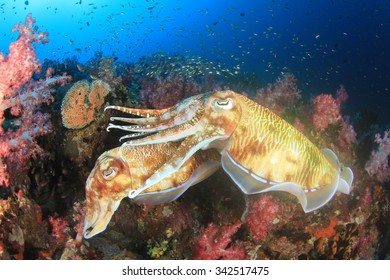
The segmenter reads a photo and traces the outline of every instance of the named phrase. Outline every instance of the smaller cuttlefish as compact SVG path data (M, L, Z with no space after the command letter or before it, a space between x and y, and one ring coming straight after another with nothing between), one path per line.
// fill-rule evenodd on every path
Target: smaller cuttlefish
M128 196L131 191L137 190L156 170L164 165L174 154L180 144L171 142L167 143L135 147L127 146L118 147L105 152L97 159L96 163L87 180L86 185L86 191L87 211L84 223L84 237L87 239L105 230L112 216L119 206L122 199ZM200 151L187 160L185 164L180 167L178 171L162 180L138 195L133 201L140 203L158 204L170 202L176 199L190 187L205 179L214 173L220 166L220 156L216 150L208 150L206 151Z

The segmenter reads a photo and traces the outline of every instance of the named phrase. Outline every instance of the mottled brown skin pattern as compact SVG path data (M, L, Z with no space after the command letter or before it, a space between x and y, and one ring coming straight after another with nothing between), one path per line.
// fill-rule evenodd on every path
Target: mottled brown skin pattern
M275 182L294 182L299 184L305 189L311 189L331 184L332 179L338 171L329 162L316 146L291 125L266 108L241 95L235 93L231 91L216 92L210 97L209 104L218 100L225 100L229 98L235 102L233 109L219 112L222 114L210 115L210 123L214 124L218 121L221 121L221 117L227 115L223 120L219 127L229 127L236 126L233 134L231 135L227 150L234 160L251 172L267 180ZM232 111L237 115L242 114L239 118L232 117Z
M122 148L116 148L103 153L98 159L87 181L86 190L88 220L92 220L93 213L100 207L98 202L107 201L119 201L128 195L129 191L136 189L173 155L180 143L165 143L161 144L134 147L126 146ZM188 160L177 172L161 181L144 192L144 193L164 190L178 186L187 181L196 169L203 163L209 160L219 160L220 156L216 150L208 150L206 151L200 151ZM116 174L112 179L108 180L104 178L103 173L108 172L111 168L116 168Z

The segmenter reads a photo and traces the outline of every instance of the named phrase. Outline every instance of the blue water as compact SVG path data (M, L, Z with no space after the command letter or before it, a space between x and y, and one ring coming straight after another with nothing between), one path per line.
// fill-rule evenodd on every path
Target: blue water
M0 0L0 52L8 53L8 45L18 36L10 31L14 24L23 21L28 13L32 13L40 29L49 31L50 44L36 46L38 57L42 62L45 58L62 60L75 56L83 63L91 58L97 49L107 55L116 56L120 61L135 62L141 56L160 52L196 55L205 57L248 75L254 73L259 80L265 83L272 82L283 72L292 72L298 79L300 88L307 97L321 93L334 93L340 84L345 84L350 97L343 111L353 116L360 110L366 109L377 114L385 124L390 123L388 111L390 107L390 1L386 0L314 0L268 1L256 0L218 0L213 1L153 0L126 1L94 0Z

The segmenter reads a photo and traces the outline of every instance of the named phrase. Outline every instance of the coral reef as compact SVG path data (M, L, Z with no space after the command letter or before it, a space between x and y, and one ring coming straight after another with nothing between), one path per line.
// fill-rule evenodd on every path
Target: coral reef
M363 132L355 132L356 123L342 114L348 94L342 85L335 95L325 94L314 96L311 102L299 91L295 77L291 74L282 75L272 84L257 90L256 101L275 111L305 134L319 147L329 147L336 151L342 161L353 168L355 178L350 195L338 194L326 205L313 213L305 214L294 196L279 192L247 196L238 189L225 173L221 171L189 190L175 202L155 206L134 204L131 200L125 199L113 217L106 231L86 241L82 239L85 192L85 181L97 158L102 152L118 145L119 131L107 133L105 129L111 114L102 112L104 103L128 106L161 108L172 105L185 97L217 88L251 85L255 89L251 79L238 78L236 71L223 69L219 64L197 57L171 56L157 54L134 63L119 63L116 59L98 54L84 65L72 58L64 62L46 61L42 67L34 52L34 44L47 42L47 34L36 30L32 17L28 16L25 23L14 26L21 36L11 45L8 56L0 53L0 259L254 259L389 259L390 198L389 189L385 183L389 181L390 131L375 136L376 148L369 159L359 160L356 156ZM60 86L70 81L71 74L74 88ZM60 104L73 103L62 107L62 114L58 108ZM68 75L55 75L65 71Z
M348 98L348 95L343 85L340 85L340 88L336 92L336 99L330 94L321 94L314 97L312 101L313 105L313 111L312 118L313 124L315 129L321 132L325 130L329 125L335 123L341 119L341 114L340 110L341 104L345 102Z

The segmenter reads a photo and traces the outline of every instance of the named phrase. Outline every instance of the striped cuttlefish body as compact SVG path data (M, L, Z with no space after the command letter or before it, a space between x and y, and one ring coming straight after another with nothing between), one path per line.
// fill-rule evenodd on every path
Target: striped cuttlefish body
M225 171L244 193L251 194L273 191L283 191L288 192L296 196L305 212L309 212L319 208L328 202L334 195L337 190L348 194L353 180L353 174L351 169L340 164L336 155L329 149L320 150L308 139L291 125L266 108L241 95L231 91L217 91L194 96L186 99L174 106L163 110L134 109L116 106L109 106L105 109L115 109L139 117L112 117L111 121L119 121L127 124L120 125L111 123L108 127L134 132L121 138L123 139L144 136L142 138L125 142L122 147L135 147L154 144L181 141L174 154L135 190L130 191L129 197L135 199L157 183L175 173L198 151L214 148L219 151L221 164Z

